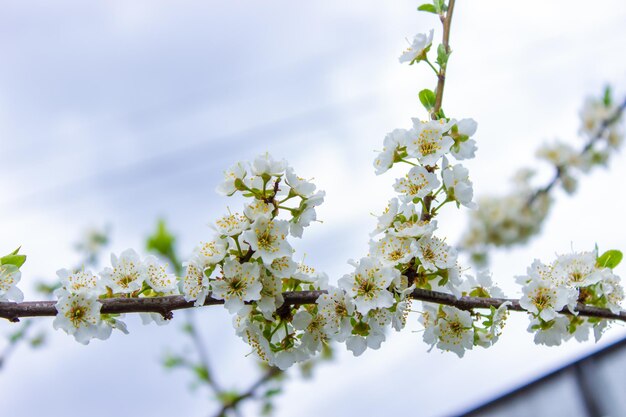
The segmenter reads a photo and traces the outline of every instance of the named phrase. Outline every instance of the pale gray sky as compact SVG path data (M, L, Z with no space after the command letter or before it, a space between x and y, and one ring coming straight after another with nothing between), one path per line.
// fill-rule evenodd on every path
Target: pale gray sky
M301 176L313 177L328 196L318 215L325 223L313 225L295 247L312 264L336 279L349 270L346 260L364 255L374 220L370 213L382 210L392 193L393 174L376 177L370 164L387 131L410 125L410 117L424 116L416 98L418 90L435 85L429 69L399 65L396 59L414 33L435 28L435 37L442 35L436 17L415 12L418 2L320 1L303 4L286 1L107 1L85 2L65 0L52 3L41 1L0 1L0 144L4 157L0 168L2 249L6 253L21 244L30 258L23 268L23 290L32 298L30 283L78 260L70 247L85 225L112 223L115 250L139 248L157 216L165 216L179 235L184 254L210 233L207 223L240 202L219 197L213 192L226 166L265 151L287 158ZM626 62L624 55L626 4L618 0L602 2L459 0L450 39L454 52L450 60L444 103L447 115L478 120L478 157L468 164L477 194L505 191L514 168L534 164L533 151L544 141L559 137L577 144L578 113L585 95L598 94L606 82L615 85L620 98L626 91ZM343 351L336 362L322 366L313 381L290 383L278 402L278 416L369 415L409 413L436 417L462 409L555 367L598 346L574 343L552 349L534 346L524 315L513 315L499 344L488 350L478 349L459 359L452 354L428 353L415 324L401 334L392 334L382 348L355 359ZM129 415L207 415L206 393L188 391L189 374L164 372L157 363L166 347L180 348L179 320L166 327L143 326L134 318L128 318L130 333L84 347L50 326L51 319L42 319L49 330L50 344L42 351L19 350L1 374L3 414L20 417L44 414L69 417L109 415L112 405ZM526 248L494 253L494 278L514 297L513 276L522 273L536 256L548 260L557 252L594 247L626 249L623 215L626 205L620 181L626 177L624 154L616 155L609 170L598 170L584 179L575 198L560 195L543 234ZM227 312L209 307L199 315L213 362L223 383L247 385L255 365L232 330ZM465 212L448 209L439 222L444 236L456 242L465 224ZM626 333L620 325L605 338L607 342ZM8 332L12 325L0 322L0 332Z

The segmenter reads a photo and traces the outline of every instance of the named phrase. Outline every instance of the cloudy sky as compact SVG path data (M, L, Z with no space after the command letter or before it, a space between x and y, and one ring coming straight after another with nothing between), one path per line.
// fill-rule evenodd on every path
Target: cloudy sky
M419 90L436 84L428 68L400 66L397 59L412 34L434 28L437 39L442 35L436 17L415 12L418 3L410 1L240 1L19 1L0 0L0 142L4 162L0 165L2 254L21 244L29 259L23 270L23 290L33 299L32 283L78 261L71 245L87 225L113 225L113 251L141 247L157 217L165 217L177 233L183 254L211 233L206 224L242 202L219 197L213 192L224 170L237 160L248 160L265 151L287 159L301 176L312 177L328 197L318 214L324 223L313 225L295 245L308 262L336 279L350 270L345 260L365 255L373 217L392 195L393 174L375 177L371 162L387 131L410 126L410 117L425 116L416 98ZM506 192L511 172L526 165L547 169L533 159L534 150L545 141L560 137L578 146L578 113L585 95L599 94L606 83L614 84L619 98L626 93L626 60L623 55L626 14L625 2L541 1L508 2L479 0L458 2L452 29L452 49L444 102L447 115L477 119L479 156L468 164L477 194ZM301 382L296 374L278 403L278 416L306 416L413 412L425 416L441 416L469 407L598 347L592 343L572 343L552 349L535 346L526 331L526 317L512 317L499 344L490 349L472 351L463 358L428 350L414 324L403 333L391 335L381 349L356 358L342 351L335 362L321 367L313 380ZM212 408L205 392L188 390L190 375L165 372L157 363L167 349L184 349L178 318L168 327L142 326L136 318L127 318L131 333L83 346L51 328L51 318L37 321L49 330L49 343L42 351L18 350L1 374L3 414L19 417L36 415L103 416L122 406L125 414L206 416ZM616 154L609 170L599 170L584 178L575 197L560 194L542 235L525 248L494 252L493 270L496 281L515 297L513 278L537 257L548 260L557 253L594 247L626 249L623 216L626 205L621 180L626 177L625 155ZM229 316L220 308L205 308L197 317L222 385L245 387L253 378L255 365L231 329ZM466 222L466 212L449 209L440 218L441 234L457 242ZM625 336L624 327L616 326L603 343ZM0 322L0 332L7 333L14 327Z

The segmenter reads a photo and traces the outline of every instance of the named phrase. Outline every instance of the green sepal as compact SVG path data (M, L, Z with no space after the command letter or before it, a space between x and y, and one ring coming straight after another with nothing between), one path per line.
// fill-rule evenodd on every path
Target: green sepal
M480 287L475 287L469 294L470 296L475 297L486 298L490 298L490 294L484 288Z
M614 269L622 261L623 255L621 251L617 250L608 250L603 254L599 257L597 259L596 263L597 267Z

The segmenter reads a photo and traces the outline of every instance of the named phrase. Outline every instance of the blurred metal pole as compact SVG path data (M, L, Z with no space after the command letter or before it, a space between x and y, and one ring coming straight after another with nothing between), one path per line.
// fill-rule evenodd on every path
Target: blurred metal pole
M582 403L584 404L588 417L607 417L608 413L605 406L608 393L603 387L604 385L601 380L596 363L594 358L589 358L574 365L574 378L579 391L580 391Z

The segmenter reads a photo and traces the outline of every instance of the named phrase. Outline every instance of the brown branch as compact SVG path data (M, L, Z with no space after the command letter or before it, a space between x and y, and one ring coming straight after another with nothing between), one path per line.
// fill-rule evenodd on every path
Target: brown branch
M442 43L447 54L451 52L449 42L451 23L455 1L456 0L450 0L448 6L445 16L441 15L440 18L443 25L443 38ZM445 83L446 71L447 64L441 66L438 75L438 81L436 89L436 100L431 115L432 119L437 118L437 114L441 108Z
M171 317L172 311L194 307L193 301L185 301L184 296L163 296L165 297L142 298L116 298L99 300L102 304L101 314L115 314L139 312L161 314L167 317ZM480 308L500 307L504 302L510 302L508 309L514 311L525 311L520 305L518 299L484 298L467 296L459 298L449 294L417 288L411 294L412 299L452 306L465 310ZM55 301L16 302L0 302L0 317L16 323L22 317L56 316ZM585 305L579 303L576 309L576 313L582 316L626 321L626 311L621 311L617 314L605 309ZM285 305L296 306L315 303L317 298L326 291L294 291L283 293ZM223 300L219 300L208 297L205 302L204 306L223 304ZM560 312L566 314L573 314L565 309Z

